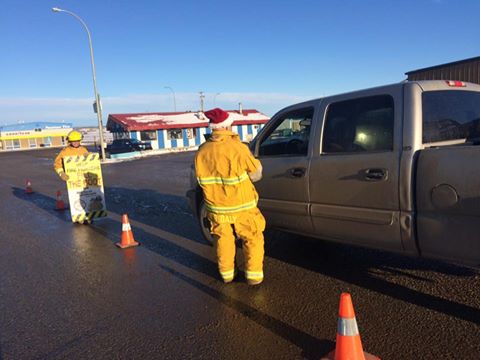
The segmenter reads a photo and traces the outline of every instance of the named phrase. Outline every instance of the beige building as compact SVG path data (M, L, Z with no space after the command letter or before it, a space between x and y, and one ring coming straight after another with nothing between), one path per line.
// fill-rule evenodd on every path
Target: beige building
M52 147L63 147L66 143L66 136L73 128L71 123L37 122L30 123L24 123L12 125L8 125L0 127L0 151L8 151Z

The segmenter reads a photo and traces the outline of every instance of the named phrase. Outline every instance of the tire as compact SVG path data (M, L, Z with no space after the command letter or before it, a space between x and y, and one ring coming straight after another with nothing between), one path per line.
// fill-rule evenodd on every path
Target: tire
M206 205L204 200L202 199L199 206L198 217L198 219L201 230L202 235L204 239L208 244L213 246L214 244L214 239L210 232L210 223L207 217L207 210Z

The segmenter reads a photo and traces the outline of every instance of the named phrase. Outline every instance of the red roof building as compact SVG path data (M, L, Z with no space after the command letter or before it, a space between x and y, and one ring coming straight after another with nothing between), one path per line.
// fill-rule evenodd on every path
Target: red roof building
M120 138L132 138L144 141L150 141L153 149L185 148L196 147L205 141L203 136L211 132L208 126L208 120L202 112L166 112L163 113L110 114L107 123L107 129L112 132L115 139ZM256 110L251 109L242 111L232 110L226 110L234 119L232 130L237 133L243 141L250 141L258 132L269 119L266 115Z

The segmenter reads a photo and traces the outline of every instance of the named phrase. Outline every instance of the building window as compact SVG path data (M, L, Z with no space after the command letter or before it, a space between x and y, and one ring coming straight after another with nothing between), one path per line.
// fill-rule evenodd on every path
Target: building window
M140 133L140 137L142 141L146 141L157 140L157 135L156 131L141 131Z
M52 143L51 141L51 137L47 137L43 138L43 141L44 147L51 147Z
M31 138L27 141L29 141L29 147L31 148L35 148L37 147L37 143L35 138Z
M180 129L171 129L167 130L167 139L169 140L178 139L182 139L182 130Z
M189 139L193 139L196 138L198 129L197 128L194 128L190 129L186 129L187 138Z
M113 138L114 140L121 139L128 139L130 138L129 133L123 132L114 132L113 134Z
M7 150L11 150L20 149L20 140L18 139L15 139L11 140L5 140L5 149Z

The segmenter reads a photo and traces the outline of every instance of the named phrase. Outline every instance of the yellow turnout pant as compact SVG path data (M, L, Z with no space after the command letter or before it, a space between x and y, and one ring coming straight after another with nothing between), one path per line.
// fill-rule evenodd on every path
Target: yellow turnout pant
M243 242L243 249L245 261L245 275L247 279L255 280L259 280L263 279L264 242L263 232L266 224L263 216L257 207L250 210L238 213L234 215L226 215L210 213L208 217L211 223L211 233L216 241L216 249L219 271L224 281L231 281L235 275L235 254L236 250L235 241L235 233Z

